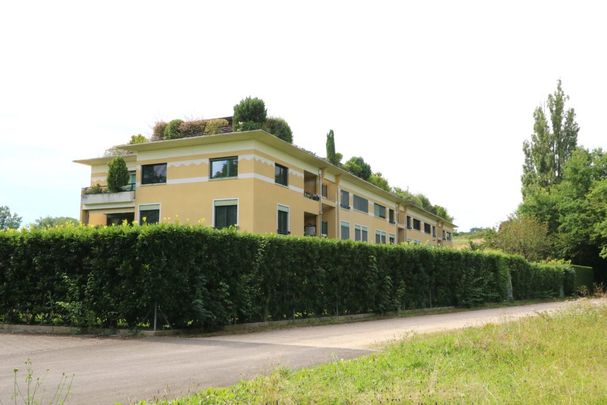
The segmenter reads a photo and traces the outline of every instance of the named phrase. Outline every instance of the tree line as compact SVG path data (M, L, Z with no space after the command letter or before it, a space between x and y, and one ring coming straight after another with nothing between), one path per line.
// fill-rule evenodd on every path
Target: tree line
M485 233L486 245L522 255L531 260L564 259L579 264L592 266L596 269L605 268L607 263L607 155L601 148L589 149L577 144L580 128L576 120L575 109L567 106L570 97L564 93L560 79L555 91L547 97L546 106L538 106L533 113L534 123L531 138L523 143L523 152L525 157L521 179L522 202L516 211L495 230Z

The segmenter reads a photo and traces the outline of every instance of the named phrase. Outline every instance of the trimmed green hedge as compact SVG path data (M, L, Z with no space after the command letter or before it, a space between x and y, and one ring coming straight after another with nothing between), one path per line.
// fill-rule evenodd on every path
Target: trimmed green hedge
M530 264L518 256L415 246L387 246L313 238L266 236L183 225L146 225L148 226L76 227L0 232L0 321L102 327L149 327L153 321L154 308L158 308L161 320L176 328L196 327L215 328L232 323L373 312L380 313L404 309L440 306L470 306L512 298L520 299L571 294L575 288L575 279L569 276L574 272L564 267Z

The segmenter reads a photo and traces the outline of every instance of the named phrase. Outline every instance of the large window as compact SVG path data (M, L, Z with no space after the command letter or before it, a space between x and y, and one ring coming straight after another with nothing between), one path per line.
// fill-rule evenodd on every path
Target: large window
M210 179L237 177L238 175L238 157L226 157L228 158L210 159Z
M140 225L149 224L155 224L160 222L160 204L148 204L144 205L139 205L139 221Z
M393 209L389 209L389 221L391 224L395 224L395 211Z
M106 215L106 225L108 226L117 225L121 225L125 223L131 226L134 220L134 211L129 213L112 213Z
M275 164L275 183L280 184L286 186L288 186L288 168L284 166L277 164Z
M348 222L343 221L342 220L340 224L341 236L341 240L346 240L350 239L350 227Z
M360 197L356 195L353 195L353 205L355 209L363 212L368 213L368 200L364 198Z
M214 200L214 227L219 229L238 225L238 199L227 199L223 200Z
M360 225L355 225L355 239L356 241L367 242L368 240L368 228L364 226Z
M341 208L350 209L350 201L349 192L347 191L341 190L340 203Z
M289 208L282 205L278 205L277 212L277 233L285 235L289 234Z
M142 184L149 184L166 183L167 166L166 162L158 164L142 165Z
M376 203L374 203L374 215L377 217L384 218L385 220L386 216L386 207Z
M387 236L386 232L378 230L376 232L375 239L375 243L378 244L386 244L387 242Z
M431 233L431 225L427 223L424 223L424 233L429 234Z
M421 229L421 221L417 219L413 218L413 229L420 231Z

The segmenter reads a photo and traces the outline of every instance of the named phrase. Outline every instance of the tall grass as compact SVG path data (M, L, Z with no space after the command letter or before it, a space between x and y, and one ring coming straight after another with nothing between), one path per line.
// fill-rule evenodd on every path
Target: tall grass
M564 312L549 315L544 314L508 323L437 334L415 336L388 347L383 352L348 361L339 360L321 366L295 371L280 369L270 375L224 388L207 389L193 396L162 404L241 403L352 403L356 404L379 403L524 403L544 404L565 403L607 403L607 300L580 303Z

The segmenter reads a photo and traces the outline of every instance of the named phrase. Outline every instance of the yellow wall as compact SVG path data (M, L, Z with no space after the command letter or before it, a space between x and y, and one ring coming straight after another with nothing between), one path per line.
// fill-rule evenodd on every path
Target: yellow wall
M139 205L160 204L160 222L201 223L213 227L214 199L238 199L238 225L241 230L259 233L277 233L277 213L279 204L289 208L289 226L291 235L300 236L304 234L304 217L307 213L316 215L317 235L321 233L321 221L328 221L328 237L339 238L341 220L350 224L350 238L354 239L355 224L368 227L368 242L375 243L376 230L385 232L387 241L392 234L401 243L408 239L435 244L442 240L442 229L452 232L451 228L444 227L431 217L412 207L397 208L397 202L375 193L372 187L367 188L342 178L341 174L335 175L266 144L256 141L242 141L140 152L136 162L128 162L129 169L137 171L137 187L135 193L135 220L139 222ZM226 179L209 179L209 159L238 156L238 177ZM167 163L167 183L141 185L141 164ZM304 172L318 176L317 194L322 195L321 181L328 186L328 196L324 203L304 197ZM83 211L82 218L94 226L106 224L105 213L121 211L108 210ZM107 165L91 165L91 184L105 184ZM288 187L275 183L275 162L289 168ZM367 199L369 203L369 213L359 212L353 208L353 198L355 194ZM422 231L406 230L406 214L422 221ZM350 193L349 209L340 208L339 201L341 188ZM374 217L374 206L376 202L386 207L386 218ZM423 221L436 226L436 238L423 232ZM394 209L397 224L389 224L389 209Z

